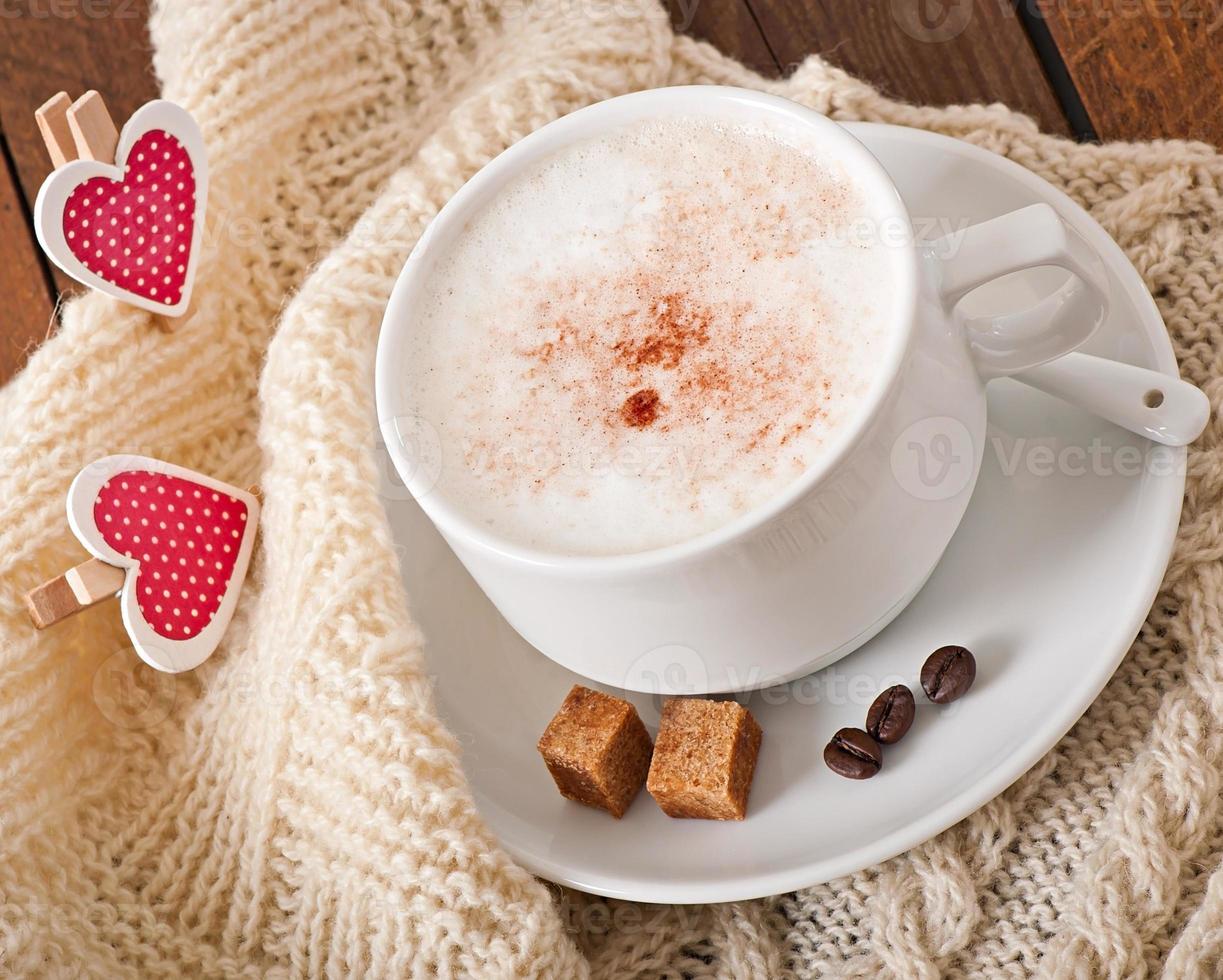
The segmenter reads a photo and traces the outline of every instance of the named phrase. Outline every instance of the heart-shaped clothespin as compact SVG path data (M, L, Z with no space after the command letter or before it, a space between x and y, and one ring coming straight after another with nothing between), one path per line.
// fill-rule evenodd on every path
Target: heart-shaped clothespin
M176 673L197 667L215 650L234 612L252 552L260 504L253 494L178 466L139 455L111 455L88 466L72 481L66 509L72 530L94 558L33 590L26 599L35 626L42 629L101 600L120 594L123 621L136 651L151 667Z
M174 103L158 99L139 108L118 134L99 94L91 91L73 103L61 92L37 110L36 117L56 169L45 180L35 201L34 220L38 240L51 261L79 282L164 317L181 317L188 309L204 221L207 186L207 161L202 135L191 115Z

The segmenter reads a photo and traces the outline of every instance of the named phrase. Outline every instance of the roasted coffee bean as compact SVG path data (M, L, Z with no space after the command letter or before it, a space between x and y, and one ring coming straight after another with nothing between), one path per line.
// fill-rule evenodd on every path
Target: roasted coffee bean
M831 770L841 776L852 779L864 779L872 777L880 770L882 763L882 751L873 738L864 731L854 728L843 728L836 733L824 749L824 761Z
M915 715L915 703L913 694L907 686L898 684L886 689L874 700L868 711L866 721L866 731L876 741L882 744L894 744L904 737L912 725Z
M970 651L961 646L950 645L939 648L926 661L922 668L920 678L922 687L929 699L936 704L950 703L964 695L974 683L976 672L975 659Z

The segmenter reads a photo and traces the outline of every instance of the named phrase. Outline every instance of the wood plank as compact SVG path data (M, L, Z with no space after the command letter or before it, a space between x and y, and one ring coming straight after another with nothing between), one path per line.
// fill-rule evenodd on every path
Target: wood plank
M16 16L0 16L0 119L0 131L4 131L26 204L32 203L51 165L33 116L34 111L58 90L65 90L74 100L93 87L102 94L115 120L121 123L142 104L158 94L151 66L151 51L147 34L148 0L119 0L102 8L90 3L20 4L21 11ZM81 289L70 279L54 269L55 282L60 289Z
M774 78L780 73L779 65L769 48L762 32L745 0L664 0L675 30L711 44L723 53L736 59L752 70Z
M912 103L940 105L999 101L1034 117L1045 131L1069 135L1069 125L1026 32L1007 0L861 0L747 0L773 53L785 71L795 68L809 53L819 53L830 62L873 84L886 94Z
M3 315L0 319L0 385L9 380L24 364L30 351L47 336L53 313L53 302L47 266L34 236L21 191L7 155L0 157L0 295L3 299Z
M1142 140L1156 138L1198 139L1223 147L1223 0L1035 0L1101 139Z

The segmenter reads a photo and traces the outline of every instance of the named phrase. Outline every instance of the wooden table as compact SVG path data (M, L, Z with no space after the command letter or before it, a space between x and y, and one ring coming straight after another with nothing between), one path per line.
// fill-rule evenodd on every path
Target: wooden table
M782 76L812 52L904 100L932 105L998 100L1035 117L1044 129L1083 140L1190 138L1223 145L1223 0L665 0L676 28L708 41L762 73ZM55 296L74 285L43 259L30 228L30 207L49 165L31 115L35 107L60 88L76 95L91 87L100 88L118 122L155 94L146 27L147 0L0 0L0 290L4 313L0 323L0 383L18 370L31 350L53 329Z

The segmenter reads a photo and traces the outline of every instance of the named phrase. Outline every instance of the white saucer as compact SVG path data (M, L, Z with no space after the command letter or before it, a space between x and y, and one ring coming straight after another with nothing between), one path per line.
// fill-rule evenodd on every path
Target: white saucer
M1184 451L1160 448L1031 389L1007 380L990 385L990 444L967 516L933 577L908 609L870 644L830 668L784 687L742 696L766 732L745 823L669 820L644 791L622 821L561 799L536 751L536 740L576 677L529 647L502 621L401 486L392 486L390 460L383 459L390 520L402 551L403 573L411 604L428 638L427 653L442 716L463 745L464 766L483 816L509 852L528 869L546 878L598 894L651 902L682 903L737 900L788 891L856 871L917 845L979 808L1024 773L1071 727L1109 679L1145 618L1169 558L1182 501ZM1045 200L1078 228L1107 260L1115 289L1111 314L1089 351L1175 374L1175 361L1160 317L1132 267L1102 229L1064 195L1022 168L1000 157L943 136L877 124L850 125L895 177L921 232L924 217L979 220ZM836 777L822 763L822 748L838 727L862 725L867 705L879 690L900 680L918 692L917 722L903 743L887 749L882 774L861 784ZM977 654L977 683L965 699L944 709L927 704L916 678L927 653L948 642L965 644ZM657 726L658 704L648 694L631 696L648 727ZM1010 290L1033 293L1031 283L1011 282ZM1055 455L1070 447L1060 471Z

